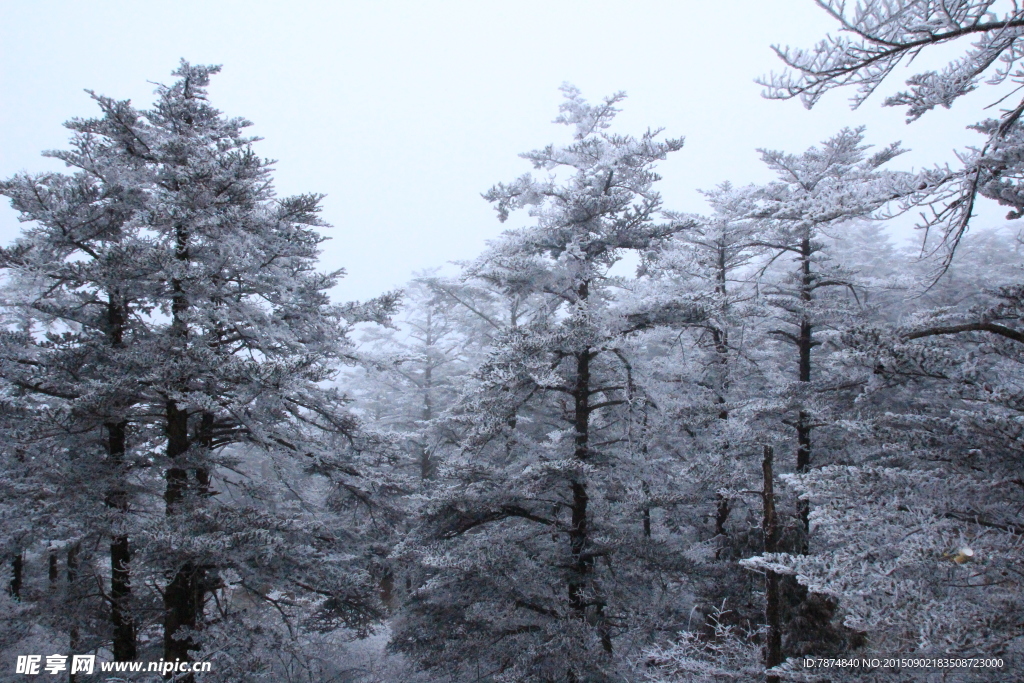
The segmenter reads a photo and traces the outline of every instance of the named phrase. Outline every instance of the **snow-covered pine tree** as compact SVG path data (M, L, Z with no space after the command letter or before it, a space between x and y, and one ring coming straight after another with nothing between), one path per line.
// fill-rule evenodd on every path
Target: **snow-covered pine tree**
M758 245L759 225L750 215L750 188L738 190L726 182L706 195L715 212L697 227L678 236L673 247L652 258L653 291L704 312L702 317L679 330L666 329L649 337L662 337L663 351L649 365L655 372L650 385L660 414L656 429L663 448L679 453L681 463L674 499L664 515L679 530L714 547L714 555L685 569L694 607L684 630L679 628L669 641L660 640L645 652L644 666L679 656L693 658L694 673L705 668L716 646L710 645L702 655L701 639L718 640L728 633L738 651L746 652L757 643L765 618L760 606L763 584L737 561L763 551L761 497L753 495L763 487L762 451L774 439L771 429L765 430L764 413L779 406L771 399L778 376L772 367L768 321L771 311L757 292L766 249Z
M672 417L666 426L673 425L684 451L699 453L704 475L691 471L690 479L703 481L704 493L714 492L715 535L727 537L726 526L732 507L740 501L722 490L751 488L736 457L746 450L760 448L746 437L746 420L741 411L739 417L732 411L743 406L760 388L759 372L751 352L758 344L758 327L754 322L764 315L752 282L752 263L759 251L754 246L754 223L735 212L729 203L736 197L728 183L706 194L716 213L677 237L667 249L651 254L647 271L652 277L651 283L638 289L636 295L702 311L701 317L687 325L685 335L666 327L661 334L669 341L653 364L662 388L657 397L661 412Z
M647 648L639 662L641 675L657 681L744 679L754 674L767 660L757 653L764 638L765 615L753 614L753 605L762 603L763 587L741 579L749 562L733 563L763 553L762 531L755 527L763 503L752 492L762 488L767 473L752 471L753 455L761 443L793 441L791 429L765 416L782 406L776 389L795 366L785 345L773 351L765 336L780 323L763 300L744 301L744 288L758 286L763 291L786 271L778 255L759 246L760 257L730 275L730 289L738 298L727 321L743 332L742 340L735 334L735 360L728 421L731 458L727 473L718 473L712 468L723 459L698 427L690 437L697 452L687 467L686 487L734 486L732 523L720 560L699 566L705 581L693 583L697 603L704 605L707 621L703 629L688 628L669 641ZM871 427L879 413L899 407L899 399L881 405L877 391L872 405L859 391L871 380L872 367L853 367L858 353L845 347L838 335L860 327L897 320L907 311L908 264L876 223L848 220L819 234L819 262L833 273L843 273L858 294L838 289L817 293L833 309L823 336L828 346L815 348L816 401L833 422L815 447L846 463L875 452L879 435ZM775 582L776 617L782 616L784 650L789 654L848 650L861 636L836 627L835 610L838 606L840 619L846 617L845 598L825 589L817 597L788 578ZM677 240L685 245L662 254L652 267L680 294L691 298L712 290L711 277L684 278L683 273L698 272L688 256L691 242L707 229L688 232ZM723 186L708 196L720 216L750 219L752 189ZM696 415L712 415L715 404L697 401L675 381L676 392L656 395L661 405L697 406ZM834 563L831 533L814 526L813 554L806 562ZM777 541L792 550L799 546L801 524L780 514ZM750 250L762 235L752 224L718 225L731 231ZM712 363L687 363L687 357L700 350L691 343L672 365L680 372L700 372ZM779 513L793 506L792 488L780 501ZM690 519L716 517L706 504L701 514L690 513ZM773 255L777 262L765 275L761 269ZM853 555L838 576L852 571ZM682 413L700 428L704 423L693 419L694 413ZM840 597L839 605L830 604L829 595ZM857 505L852 499L844 504L851 510ZM767 568L758 559L753 566Z
M322 553L335 553L331 539L315 519L306 531L300 516L287 524L259 510L209 506L211 455L231 443L247 443L270 457L299 456L322 471L358 479L362 470L346 457L339 458L329 434L353 436L355 424L337 390L321 388L347 354L346 325L351 321L386 313L394 299L387 297L368 306L332 307L326 293L341 273L321 274L314 269L321 241L318 194L275 199L270 178L271 162L257 156L242 131L248 121L225 118L208 104L205 89L216 68L181 64L174 85L159 88L155 107L141 114L142 125L118 127L116 120L109 132L145 162L153 180L146 223L156 234L154 297L170 320L153 340L162 360L153 367L152 404L163 409L167 461L165 498L171 534L185 534L181 548L165 548L177 571L164 591L165 660L188 657L191 637L180 637L201 624L204 593L217 583L208 579L215 567L232 571L243 585L264 597L283 580L292 590L323 595L343 623L360 627L376 612L366 576L344 563L323 563ZM254 529L262 527L273 546L285 543L281 567L265 563L265 552L249 540ZM195 543L195 524L210 530L207 544ZM302 531L303 546L289 546L288 536ZM364 494L365 484L344 481L349 491Z
M140 329L137 323L145 266L136 261L146 247L132 222L143 201L132 169L123 167L109 142L78 132L72 140L73 150L49 153L77 169L75 174L20 175L0 184L0 193L8 196L23 220L32 222L15 245L0 252L0 264L8 274L4 305L11 324L3 336L0 375L18 397L10 399L23 421L21 428L6 432L10 448L24 456L48 458L59 476L53 478L55 504L67 515L66 534L54 536L74 554L81 541L102 534L109 535L109 609L113 655L120 661L136 657L135 618L132 613L131 553L126 518L131 501L125 440L137 399L137 359L131 354ZM82 641L75 624L63 624L73 649ZM106 518L96 507L104 504L115 514Z
M217 68L182 63L171 86L159 86L155 107L140 112L127 103L95 95L103 117L70 122L78 141L89 141L104 150L107 173L92 180L101 198L121 188L137 202L124 222L135 241L122 271L112 267L103 280L72 283L70 292L44 287L36 308L56 307L58 298L77 299L95 320L61 320L74 332L85 325L110 336L109 293L137 331L118 371L102 379L119 392L119 411L102 412L103 423L129 420L132 456L158 465L164 471L162 495L152 488L139 494L139 509L151 509L159 495L168 514L134 530L137 566L140 556L162 591L164 659L189 659L198 642L209 592L246 591L280 610L282 605L269 594L279 589L307 597L294 603L293 618L318 612L318 622L362 628L378 613L375 592L355 546L362 533L340 534L300 507L287 511L264 504L259 486L248 486L247 503L221 496L215 481L221 465L249 471L260 462L296 460L335 481L334 504L340 511L352 497L372 503L374 480L366 440L360 438L340 392L324 387L348 353L347 329L353 322L382 317L396 302L390 295L365 305L331 306L326 293L340 274L317 274L319 195L275 198L271 182L271 163L252 152L253 139L242 135L246 120L226 118L207 103L206 87ZM54 251L46 239L63 236L68 245L57 261L73 271L88 254L88 244L68 238L48 214L24 215L45 225L8 254L8 266L19 267L15 257ZM234 642L240 657L261 656L237 636L206 635L206 648L215 656L218 642ZM44 189L53 178L16 180L6 186L29 194ZM58 157L88 174L90 160L79 147ZM230 605L216 617L218 634L233 623ZM34 386L39 390L64 379L44 374ZM83 345L71 337L64 351L71 355ZM34 349L42 343L29 333L21 341ZM54 263L32 264L44 272ZM112 204L96 199L98 210Z
M437 458L435 453L451 444L452 439L438 428L437 419L457 398L462 380L481 359L484 345L503 327L499 312L494 310L494 294L425 272L404 288L402 307L391 328L376 327L365 331L360 341L364 363L358 368L354 388L359 397L358 405L366 420L379 429L395 431L406 441L412 468L423 481L433 477Z
M995 267L1014 250L1012 239L972 234L962 242L945 276L929 290L929 300L936 308L906 309L897 323L863 323L844 333L851 370L859 364L863 390L857 404L862 415L864 445L857 460L792 477L791 483L814 505L815 553L810 556L779 555L754 561L798 576L802 584L841 598L847 624L865 632L871 649L989 655L1019 652L1022 614L1019 545L1022 501L1019 467L1021 360L1021 301L1017 274ZM964 274L980 271L983 263L989 265L988 292L964 282Z
M875 192L883 202L891 197L898 177L875 173L871 167L855 169L864 158L857 131L828 142L824 153L813 150L802 158L773 154L774 164L787 167L781 181L768 187L735 188L727 183L706 194L716 213L696 229L679 236L675 247L655 256L650 268L658 277L653 286L660 296L672 296L703 309L705 317L689 327L689 335L673 334L674 346L656 362L666 387L656 395L661 411L676 413L678 449L690 454L676 507L682 514L679 524L693 526L693 519L714 519L719 546L716 561L700 566L701 579L692 581L695 597L707 619L704 635L714 639L721 630L755 637L765 618L751 610L763 588L752 584L736 561L763 552L763 535L754 520L762 518L762 503L750 493L765 486L761 455L765 444L797 441L809 456L810 434L793 399L814 400L820 410L834 413L844 398L819 351L816 391L794 397L794 379L810 380L811 350L859 311L850 289L860 284L855 267L835 262L829 254L835 237L841 237L850 214L829 206L826 197L843 195L837 202L855 214L877 209L877 196L851 203L850 197ZM698 663L704 656L690 646L696 632L683 633L675 645L659 645L648 653L658 661L667 652L692 652ZM786 595L783 606L791 623L801 622L806 595ZM791 547L801 535L782 515L779 531L771 536ZM790 646L816 629L805 624L789 635ZM802 354L792 354L772 337L802 343ZM833 164L813 164L845 144L847 155L835 154ZM789 427L778 420L788 410L797 414ZM733 509L741 514L732 530L726 523ZM792 432L792 427L805 427L803 443ZM796 275L787 271L790 256L796 258ZM717 494L717 509L710 509L711 495ZM806 374L803 378L793 369L801 367ZM838 297L828 289L842 287ZM671 421L661 431L671 431Z
M793 351L783 354L778 398L784 406L785 416L782 422L796 433L795 471L806 472L812 465L812 431L827 423L827 405L835 401L835 395L821 403L818 399L822 391L836 392L819 368L823 335L840 329L857 307L857 275L831 258L828 248L831 234L840 234L848 221L869 217L884 206L913 192L915 176L879 169L902 151L897 142L868 157L862 128L845 130L800 155L762 150L762 159L779 177L775 182L742 190L746 196L745 217L756 221L757 230L753 243L767 251L766 273L780 261L791 261L794 267L760 283L766 303L774 312L769 334ZM801 513L807 527L807 507Z
M658 222L655 163L681 147L682 139L658 140L658 130L635 138L608 131L623 94L591 105L568 85L558 122L573 127L573 140L522 155L548 178L526 175L509 184L499 184L485 194L505 221L513 210L528 208L536 224L504 233L469 271L511 295L529 293L543 297L547 313L505 331L476 375L476 386L452 412L452 419L466 430L461 453L440 464L445 484L437 489L419 528L402 550L419 559L429 576L408 600L396 625L391 647L414 656L423 667L445 670L458 679L491 676L500 681L610 680L621 667L641 624L660 617L671 590L654 578L649 555L659 553L643 540L638 497L642 480L665 481L630 443L631 404L638 392L632 380L626 335L678 311L624 311L615 302L616 279L608 272L626 250L651 250L685 227L684 221Z
M751 494L772 483L762 471L762 449L769 444L794 444L797 455L790 467L810 467L812 418L833 417L848 398L840 377L828 371L827 353L812 351L863 310L858 306L857 271L830 258L830 247L851 218L871 213L904 191L909 177L876 170L899 151L896 145L867 160L860 131L845 131L825 143L825 150L812 149L800 157L763 151L766 162L779 173L780 181L764 186L736 188L726 184L706 194L717 213L702 228L680 236L679 246L658 256L653 266L661 277L658 288L692 304L699 300L706 317L689 328L698 335L661 361L673 370L661 372L667 378L677 377L658 398L660 405L678 412L686 433L677 435L682 451L691 453L684 491L719 494L717 510L709 510L708 501L690 501L690 516L715 519L719 560L701 567L705 580L693 582L695 597L707 617L705 637L714 638L725 628L735 636L756 636L764 618L751 609L762 589L746 580L736 560L763 552L765 535L756 521L762 518L762 502ZM770 599L788 624L787 651L820 652L834 634L828 624L834 607L792 584L781 586L775 581ZM771 538L785 547L803 544L804 533L783 514ZM711 665L712 661L688 645L696 635L690 631L668 649ZM731 506L746 514L730 533L726 525ZM667 651L661 646L648 652L657 660Z

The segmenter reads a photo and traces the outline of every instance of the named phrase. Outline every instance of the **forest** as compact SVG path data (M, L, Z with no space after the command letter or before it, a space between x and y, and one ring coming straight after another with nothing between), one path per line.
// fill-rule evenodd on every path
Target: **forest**
M365 301L338 303L329 294L345 273L319 271L320 246L328 234L319 193L280 197L249 121L215 109L207 91L221 67L181 62L147 108L92 92L96 118L72 118L68 147L43 153L66 164L67 172L18 173L0 186L23 223L22 236L0 250L0 680L367 683L1012 680L1024 656L1024 232L1024 134L1023 7L988 0L817 0L839 30L809 48L776 47L783 69L762 79L766 97L816 103L832 89L853 90L855 106L880 88L899 87L890 74L922 52L946 49L947 67L914 75L884 104L905 108L910 124L976 90L993 93L958 164L900 171L901 145L876 143L864 127L844 128L807 150L758 150L771 182L709 189L704 216L663 205L658 165L684 148L683 131L620 130L625 93L593 97L566 83L550 142L520 155L531 172L492 184L481 196L509 228L456 274L417 272L405 287ZM884 663L911 656L987 662L981 667ZM981 201L1007 207L1005 225L972 220ZM919 223L915 243L898 243L890 226L910 216ZM204 663L160 671L107 665L133 662ZM76 654L94 657L96 670L71 666ZM882 663L824 668L854 658Z

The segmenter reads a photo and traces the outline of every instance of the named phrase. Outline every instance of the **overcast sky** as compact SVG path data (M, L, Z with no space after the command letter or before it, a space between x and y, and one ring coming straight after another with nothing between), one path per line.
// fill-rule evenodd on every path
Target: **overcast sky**
M61 169L63 164L38 156L42 150L65 147L69 135L62 121L98 114L84 88L146 107L152 102L153 82L169 83L179 59L224 65L210 88L212 103L227 114L253 120L259 154L278 160L275 176L279 195L321 191L332 240L324 245L323 269L346 268L349 274L336 293L338 299L367 298L406 282L414 271L473 257L504 228L479 193L530 169L518 153L567 139L567 128L551 124L560 102L559 84L572 82L592 101L621 89L629 94L615 129L637 134L649 127L665 127L667 136L686 136L685 148L660 167L666 209L700 212L707 209L698 191L728 180L738 185L770 179L755 150L760 147L800 152L846 126L866 124L869 142L880 145L899 139L913 151L890 165L905 170L954 160L953 150L979 141L965 126L983 117L979 108L995 99L984 89L907 127L902 110L881 107L879 94L857 111L849 111L844 91L831 94L811 112L796 102L765 101L753 79L780 66L769 46L776 43L810 46L835 26L812 0L661 0L601 1L383 0L285 3L261 0L152 2L0 0L0 175ZM0 243L9 244L19 229L14 210L0 206ZM986 204L976 225L999 224L1004 211Z

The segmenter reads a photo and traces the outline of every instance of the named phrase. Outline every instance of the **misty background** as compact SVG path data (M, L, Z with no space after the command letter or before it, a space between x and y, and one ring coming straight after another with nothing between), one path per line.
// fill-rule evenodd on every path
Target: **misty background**
M72 117L93 117L99 111L84 89L148 107L156 81L167 83L179 59L225 65L211 89L212 101L227 114L252 120L251 133L264 138L256 152L278 161L274 178L280 196L312 191L326 194L323 218L333 225L321 262L323 269L346 268L348 275L334 293L337 299L367 298L406 283L414 271L473 257L503 229L480 194L497 181L509 181L530 169L517 155L568 133L550 124L561 100L558 85L571 81L592 101L622 89L629 95L619 119L624 130L659 124L669 136L686 136L685 149L659 166L666 209L701 213L708 209L699 191L728 180L738 185L770 180L770 173L758 158L757 147L798 152L848 126L867 124L867 141L878 146L899 139L912 151L890 165L902 171L955 160L954 150L980 141L980 135L965 129L992 93L972 94L949 110L932 111L913 127L905 125L902 110L881 107L882 92L853 113L842 93L832 94L810 112L795 101L765 101L753 79L781 66L770 45L801 44L834 28L827 15L807 0L637 1L479 3L463 1L295 2L33 2L4 1L0 32L0 178L22 171L63 170L62 162L41 157L41 150L63 148L70 134L61 124ZM9 244L20 230L15 213L5 201L0 209L0 243ZM975 229L1002 224L1005 211L981 199ZM918 237L905 219L897 225L897 238Z

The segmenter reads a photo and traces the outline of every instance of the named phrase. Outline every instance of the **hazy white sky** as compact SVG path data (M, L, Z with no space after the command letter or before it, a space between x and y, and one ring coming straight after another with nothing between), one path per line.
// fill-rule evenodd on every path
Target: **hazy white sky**
M156 81L169 82L179 59L224 65L211 88L212 103L227 114L251 119L260 154L278 160L275 178L279 194L325 192L325 219L333 225L323 256L323 269L346 268L349 273L336 298L367 298L407 282L413 271L473 257L503 229L479 193L530 168L517 154L566 137L566 128L551 124L560 101L558 86L568 80L592 100L622 89L629 94L616 129L638 134L648 127L664 127L668 135L686 137L686 146L660 167L666 209L705 211L699 190L729 180L736 184L769 180L755 150L760 147L799 152L847 126L867 124L868 141L879 145L898 139L914 151L891 164L902 170L954 160L953 150L978 141L979 136L964 129L994 97L986 89L907 127L902 111L881 107L878 95L852 113L841 91L808 112L796 102L764 101L752 79L780 66L769 46L775 42L809 46L834 27L812 0L515 0L382 0L318 2L179 0L172 2L0 0L0 178L21 171L59 170L63 165L38 153L67 145L66 119L98 113L83 88L148 107ZM19 231L14 210L0 206L0 243L8 244ZM1000 223L1004 210L984 205L979 225Z

